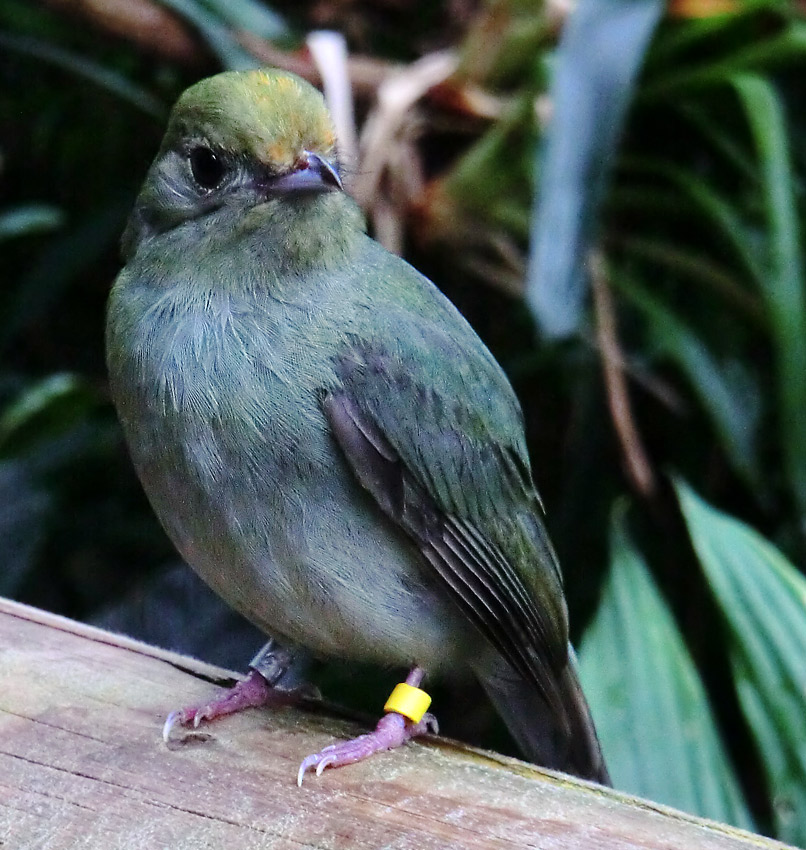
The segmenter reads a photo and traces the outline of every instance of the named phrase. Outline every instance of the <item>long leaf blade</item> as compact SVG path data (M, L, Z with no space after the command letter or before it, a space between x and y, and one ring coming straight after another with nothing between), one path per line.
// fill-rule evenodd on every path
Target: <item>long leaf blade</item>
M0 211L0 241L55 230L64 224L65 217L61 210L49 204L29 203Z
M242 29L268 40L274 40L289 37L289 29L283 18L265 5L254 0L202 0L205 6L212 10L231 25L235 29Z
M551 92L553 111L543 150L538 153L539 188L535 200L526 298L541 327L548 336L561 337L574 333L581 323L585 291L584 263L604 189L615 154L625 116L646 48L666 4L657 0L582 0L566 25L559 49Z
M734 77L733 83L743 105L754 137L761 169L769 244L767 273L762 276L762 288L769 314L776 353L780 430L786 468L793 494L802 516L806 516L806 376L806 290L804 284L802 248L787 125L780 96L769 81L755 75L745 74Z
M758 489L761 481L756 442L760 406L745 387L736 387L727 378L726 371L712 354L702 339L679 317L646 289L622 276L618 278L618 288L642 313L646 322L647 334L659 353L673 361L685 376L717 433L724 451L737 473L751 486Z
M126 101L147 115L161 122L165 117L165 105L149 92L133 83L122 74L74 51L68 50L51 43L26 36L0 31L0 46L5 50L25 55L60 68L71 74L82 78Z
M258 61L239 44L235 36L225 24L217 13L196 0L161 0L162 4L193 24L198 30L226 70L246 70L259 66Z
M656 176L670 182L691 207L693 212L716 234L722 238L750 279L761 284L764 272L752 243L750 230L736 206L713 188L689 171L661 161L649 160L640 161L628 160L621 163L642 175Z
M730 630L732 663L741 705L758 743L772 793L778 838L806 847L806 580L771 543L745 524L721 512L702 500L688 485L678 480L675 486L692 542Z
M674 621L643 560L628 538L620 511L614 513L611 541L611 571L596 617L584 637L580 655L580 675L596 721L605 756L616 787L700 815L752 829L751 818L717 732L704 689Z
M795 20L783 32L766 39L752 40L734 53L717 61L711 61L698 65L680 62L678 70L644 87L641 92L642 101L660 97L669 98L700 89L724 85L734 75L744 72L765 71L806 58L806 25Z

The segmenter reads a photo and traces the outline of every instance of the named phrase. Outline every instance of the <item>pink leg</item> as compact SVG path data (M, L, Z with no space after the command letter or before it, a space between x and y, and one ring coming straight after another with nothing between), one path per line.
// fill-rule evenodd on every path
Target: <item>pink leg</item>
M303 688L288 690L272 687L258 671L253 669L245 680L237 682L235 686L203 705L183 708L173 712L168 716L163 727L163 738L166 744L175 743L172 732L176 726L180 726L198 728L201 722L232 714L247 708L266 705L279 706L294 704L300 701L303 697L312 695L310 689Z
M318 753L307 756L302 762L298 771L297 784L301 787L306 771L315 768L317 777L328 767L337 767L358 762L378 752L396 748L412 738L431 732L436 734L439 730L436 718L430 714L425 714L420 722L416 724L397 712L389 712L380 719L374 731L351 740L328 746ZM414 667L406 680L407 684L418 687L425 673L422 669Z

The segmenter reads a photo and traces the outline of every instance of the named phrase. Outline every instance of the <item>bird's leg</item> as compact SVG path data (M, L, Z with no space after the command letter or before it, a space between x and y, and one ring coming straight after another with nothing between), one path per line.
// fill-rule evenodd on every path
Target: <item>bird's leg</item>
M178 726L198 728L202 722L235 713L247 708L267 705L277 707L298 703L303 698L315 696L314 692L306 686L288 686L282 681L294 662L295 653L271 639L250 662L250 671L246 679L237 682L234 686L202 705L186 707L173 712L166 719L163 729L163 740L169 744L173 742L172 731Z
M425 734L438 732L438 725L435 717L428 713L422 713L420 718L416 721L395 710L388 710L392 697L386 706L388 711L379 721L374 731L351 740L330 745L318 753L307 756L302 762L298 771L297 784L301 786L304 776L307 771L315 768L317 776L321 776L325 768L341 766L358 762L378 752L396 748L412 738ZM407 677L405 685L418 690L430 703L430 698L418 689L425 672L419 667L414 667Z

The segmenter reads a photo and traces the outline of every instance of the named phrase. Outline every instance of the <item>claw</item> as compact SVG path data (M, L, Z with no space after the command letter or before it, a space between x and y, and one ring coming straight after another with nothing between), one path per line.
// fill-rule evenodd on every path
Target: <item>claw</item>
M306 687L288 690L272 687L257 670L252 670L246 679L236 683L234 687L222 693L205 705L188 707L171 712L164 723L162 733L164 742L170 746L178 742L172 736L177 726L191 727L197 731L203 723L251 707L265 705L290 705L310 697L312 690Z
M427 714L417 725L395 712L389 712L379 722L373 732L362 735L354 739L329 745L317 753L307 756L300 765L297 776L297 786L301 787L305 774L314 767L317 778L321 776L328 767L338 767L359 762L378 752L399 747L408 740L437 729L437 723L433 715Z
M176 710L171 712L166 719L162 729L162 737L165 744L169 744L171 741L171 733L173 728L176 724L178 719L183 712L182 710Z
M426 733L435 735L439 735L439 725L436 717L430 713L426 713L423 717L420 723Z
M308 756L301 762L297 776L297 783L298 787L302 786L304 776L308 769L313 766L316 762L318 754Z
M320 761L316 768L316 776L320 777L328 765L335 761L335 757L331 755L326 757Z
M304 776L311 768L315 768L316 777L321 777L321 776L326 767L338 760L337 756L334 752L339 745L331 744L324 748L318 753L307 756L300 765L297 776L297 784L300 788L303 782Z

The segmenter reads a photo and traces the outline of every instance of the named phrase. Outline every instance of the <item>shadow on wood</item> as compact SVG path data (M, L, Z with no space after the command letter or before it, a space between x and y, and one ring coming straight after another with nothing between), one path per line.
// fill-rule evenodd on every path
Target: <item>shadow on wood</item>
M438 739L412 744L357 765L308 777L301 790L294 782L300 759L338 737L356 734L353 724L294 709L248 711L209 725L209 735L170 752L161 741L161 724L171 709L208 698L215 685L232 677L226 671L14 603L0 600L0 846L7 848L173 848L386 848L404 850L500 848L644 848L726 850L784 845L485 752Z

